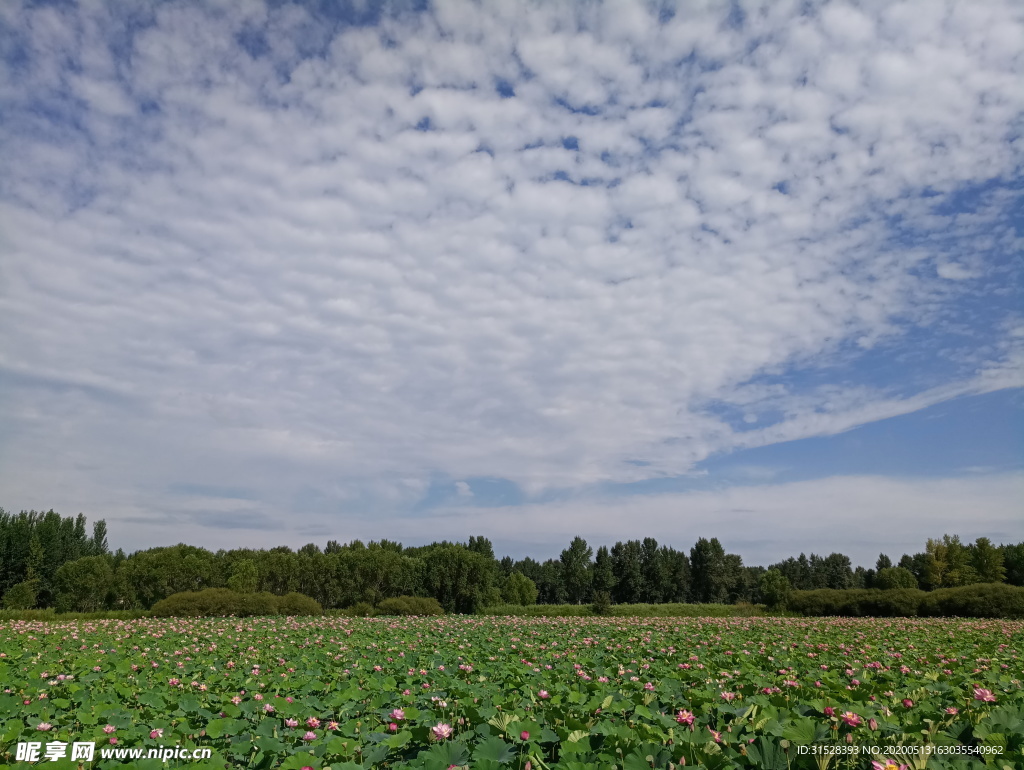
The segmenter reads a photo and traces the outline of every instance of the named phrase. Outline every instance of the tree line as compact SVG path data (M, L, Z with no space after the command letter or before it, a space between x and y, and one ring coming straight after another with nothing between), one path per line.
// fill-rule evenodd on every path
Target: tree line
M931 589L995 582L1024 585L1024 544L994 546L986 537L965 545L955 535L927 541L924 551L893 561L882 553L873 568L852 567L850 558L840 553L792 557L766 568L744 565L740 555L727 553L717 538L700 538L686 553L647 537L593 548L581 537L575 537L556 560L497 558L490 539L472 535L464 544L442 541L412 548L390 541L308 544L300 548L210 550L182 544L127 553L108 549L106 522L97 520L89 531L85 516L64 517L54 511L9 513L0 508L0 596L5 607L15 609L53 607L60 611L94 611L114 609L147 609L173 593L223 587L245 592L266 591L280 596L295 591L316 599L325 608L344 608L363 602L373 605L398 596L434 597L447 611L467 613L498 604L666 603L769 603L790 589L913 588Z

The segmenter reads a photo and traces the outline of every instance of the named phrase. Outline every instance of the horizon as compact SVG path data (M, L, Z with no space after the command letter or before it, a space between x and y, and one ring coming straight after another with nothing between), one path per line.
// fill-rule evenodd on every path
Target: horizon
M895 561L945 533L1006 543L1024 542L1024 353L1022 67L1024 8L1008 0L981 5L911 2L881 7L785 2L678 11L652 3L576 5L435 3L373 11L356 2L122 5L7 3L0 10L0 489L10 510L43 509L108 521L111 550L180 542L217 549L393 538L410 546L482 534L500 554L555 557L577 533L594 546L649 536L679 549L713 536L748 565L767 565L792 555L839 552L866 567L884 552Z

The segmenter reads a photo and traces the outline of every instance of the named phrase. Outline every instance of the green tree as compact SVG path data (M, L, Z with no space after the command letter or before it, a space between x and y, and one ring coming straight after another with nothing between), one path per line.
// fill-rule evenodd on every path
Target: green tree
M591 558L593 550L582 537L577 536L572 541L568 548L562 551L560 557L562 568L561 572L567 598L570 603L580 604L589 599L591 587Z
M690 593L691 572L689 558L685 552L669 548L665 550L664 560L668 566L668 588L663 597L663 601L670 602L685 602L689 599Z
M563 568L560 560L550 559L540 565L539 576L535 581L538 589L538 602L546 604L561 604L567 602L567 596L563 574Z
M660 603L668 600L667 598L672 592L670 568L667 549L660 548L656 539L648 537L641 542L641 569L643 577L643 591L642 600L647 603Z
M792 590L789 580L777 569L768 569L761 577L759 583L759 591L762 599L769 608L775 610L785 608Z
M883 590L904 589L914 589L918 588L918 582L915 576L908 570L902 567L881 568L877 573L874 582L875 587Z
M249 559L244 559L235 563L231 570L231 574L227 582L227 587L234 591L242 593L252 593L256 592L259 582L259 572L253 560Z
M724 580L727 587L726 597L728 602L733 603L749 600L756 584L750 585L747 580L748 574L743 564L741 556L737 554L726 554L724 560Z
M488 559L495 560L495 555L493 546L490 540L483 536L470 536L467 546L468 550L481 555Z
M607 592L610 596L615 586L615 576L612 557L608 547L602 545L597 549L592 567L591 583L593 592Z
M1005 579L1009 584L1017 586L1024 586L1024 543L1014 544L1003 545L999 548L1003 556L1006 573Z
M971 549L971 564L979 582L986 583L1003 582L1006 577L1003 552L992 544L987 537L978 537Z
M694 600L699 603L720 603L726 600L730 586L727 572L726 555L721 543L715 537L710 540L701 537L691 550L690 556L691 574L691 588Z
M485 595L492 588L496 565L495 561L459 545L440 545L431 547L422 558L422 580L430 595L437 599L447 612L472 613L482 606Z
M886 554L882 553L879 556L876 562L875 569L876 573L882 569L892 568L893 564L890 558Z
M105 520L97 520L93 526L93 534L88 547L89 555L104 556L109 553L109 549L107 539L107 526Z
M63 564L56 572L54 578L56 593L56 607L58 611L94 612L105 608L107 595L113 586L114 574L107 557L97 556L88 556Z
M968 585L978 582L978 576L971 562L971 552L960 540L959 536L943 535L942 546L944 550L944 558L946 566L942 583L943 587L955 587Z
M644 582L642 558L642 543L638 540L631 540L624 543L618 542L611 548L611 554L615 579L615 588L612 596L615 603L638 603L643 600L644 592Z
M517 571L513 571L504 579L501 590L501 595L504 602L522 606L532 605L536 603L538 595L537 585L529 578Z
M823 587L836 590L848 589L852 586L853 574L850 558L840 553L833 553L821 560L821 572L823 580Z
M3 605L5 609L20 610L24 610L33 609L36 605L39 579L31 578L15 585L4 594L3 599Z

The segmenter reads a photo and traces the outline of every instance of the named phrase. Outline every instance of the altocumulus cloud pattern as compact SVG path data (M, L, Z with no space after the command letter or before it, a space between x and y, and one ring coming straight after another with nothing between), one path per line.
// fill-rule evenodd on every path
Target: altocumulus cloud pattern
M360 516L407 514L442 480L452 491L432 521L410 520L408 532L428 534L472 511L487 481L514 489L527 522L547 496L691 473L710 456L840 431L966 395L1021 387L1024 333L1019 303L1024 22L1019 2L802 3L774 0L726 4L447 2L381 11L330 3L3 3L0 7L0 387L0 484L18 499L181 533L239 529L339 534L387 535Z

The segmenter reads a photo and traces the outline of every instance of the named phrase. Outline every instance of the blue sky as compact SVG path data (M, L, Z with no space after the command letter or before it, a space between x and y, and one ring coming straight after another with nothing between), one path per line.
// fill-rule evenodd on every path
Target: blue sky
M112 544L130 549L182 541L215 548L394 537L409 544L487 534L500 552L553 556L577 533L595 544L648 535L683 548L712 535L754 564L797 552L842 550L866 565L883 549L897 556L947 532L1005 542L1024 540L1024 306L1021 280L1024 14L1019 4L746 2L672 11L662 3L472 3L461 1L378 6L326 3L3 3L0 10L0 479L5 509L50 508L109 520Z

